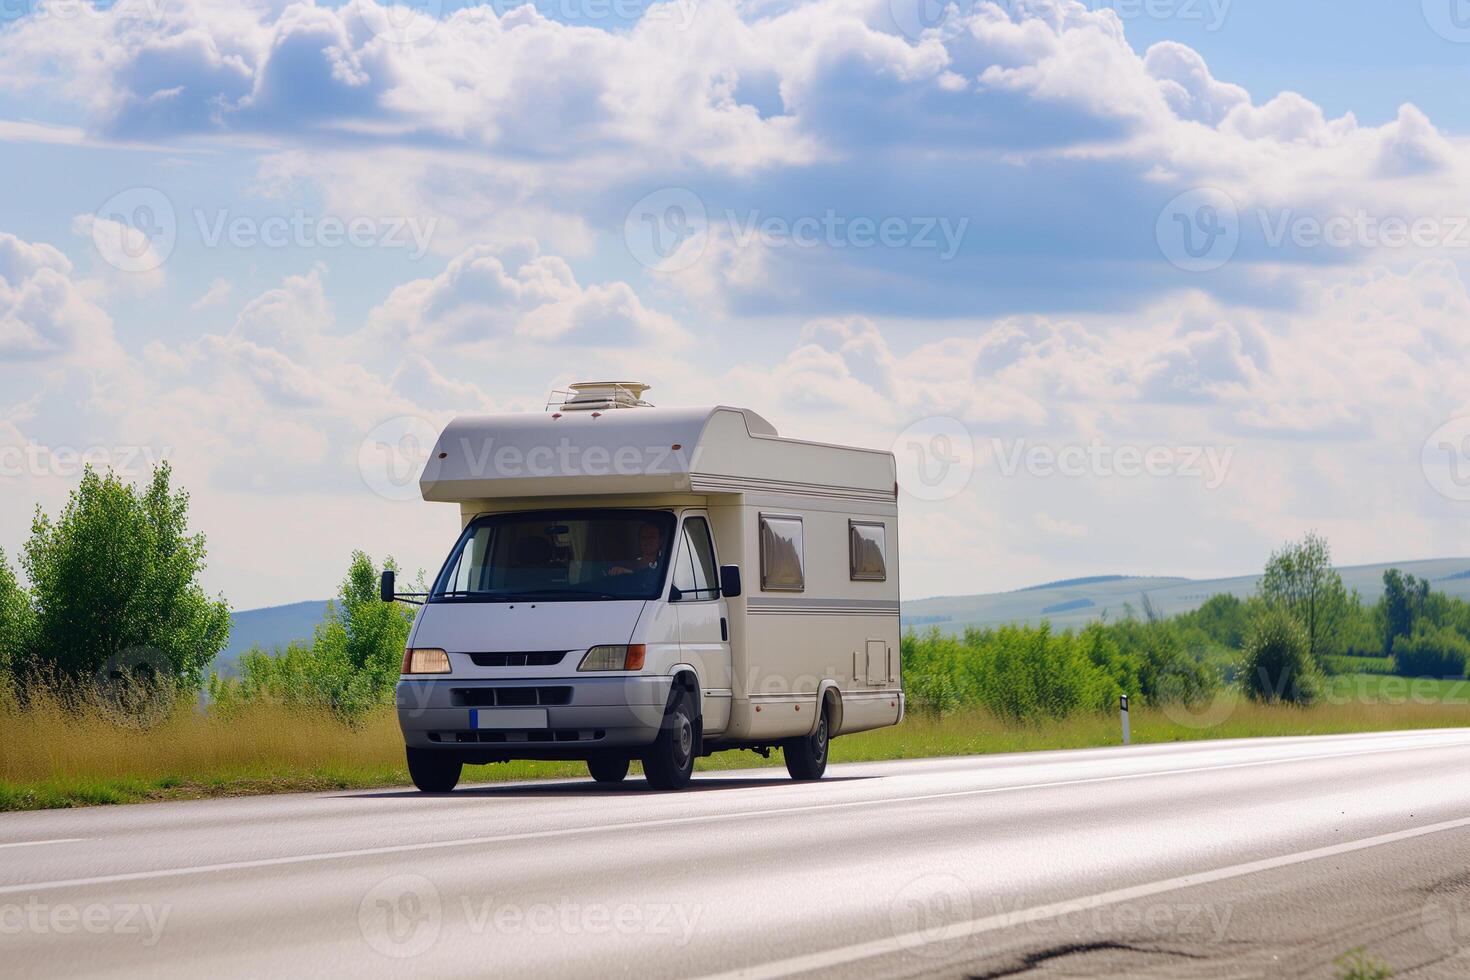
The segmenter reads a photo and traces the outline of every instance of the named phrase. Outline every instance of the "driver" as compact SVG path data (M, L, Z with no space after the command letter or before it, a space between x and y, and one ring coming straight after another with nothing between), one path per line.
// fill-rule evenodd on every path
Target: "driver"
M663 533L659 524L649 521L641 525L638 538L639 554L634 560L621 563L610 568L608 574L614 576L639 575L646 579L656 572L663 545Z

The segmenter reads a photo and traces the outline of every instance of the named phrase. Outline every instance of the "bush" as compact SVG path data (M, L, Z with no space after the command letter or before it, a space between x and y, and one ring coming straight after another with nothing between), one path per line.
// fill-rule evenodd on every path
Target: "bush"
M240 658L240 677L232 681L212 676L208 691L216 711L228 712L246 704L271 703L293 708L327 709L344 720L356 720L373 708L391 703L400 671L403 652L413 620L413 609L402 603L382 603L378 593L378 572L369 555L355 551L335 602L329 604L322 622L317 627L311 644L294 643L273 654L255 648ZM398 569L390 557L385 567Z
M971 659L979 702L997 715L1018 720L1041 717L1064 718L1084 710L1095 711L1107 707L1116 694L1106 674L1089 660L1075 634L1053 634L1046 624L1039 627L1005 627L997 630L968 632L964 641Z
M1262 611L1252 625L1247 635L1241 671L1241 682L1247 696L1260 702L1309 704L1317 700L1321 692L1321 680L1309 651L1306 635L1294 616L1283 608L1271 608Z
M1410 635L1399 635L1393 643L1393 659L1395 672L1405 677L1460 677L1465 675L1467 663L1470 659L1470 643L1454 629L1421 625Z

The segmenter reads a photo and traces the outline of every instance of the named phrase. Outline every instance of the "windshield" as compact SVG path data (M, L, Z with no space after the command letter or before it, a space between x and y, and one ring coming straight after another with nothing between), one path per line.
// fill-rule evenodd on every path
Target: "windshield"
M467 526L436 582L429 601L477 600L506 601L517 599L553 601L646 599L658 597L662 590L675 519L673 513L657 511L613 510L498 514L477 518Z

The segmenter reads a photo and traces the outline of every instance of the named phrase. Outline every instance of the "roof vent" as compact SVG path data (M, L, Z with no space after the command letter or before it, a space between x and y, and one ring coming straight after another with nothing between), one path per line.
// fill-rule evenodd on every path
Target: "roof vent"
M570 385L568 389L553 391L547 408L556 407L560 412L573 411L604 410L652 406L641 396L652 386L637 382L585 382Z

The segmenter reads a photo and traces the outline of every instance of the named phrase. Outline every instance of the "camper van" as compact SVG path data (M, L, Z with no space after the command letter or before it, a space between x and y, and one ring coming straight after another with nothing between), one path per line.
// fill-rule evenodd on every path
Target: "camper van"
M426 594L398 595L391 572L383 574L383 598L422 602L405 651L396 701L412 781L423 792L449 792L466 765L522 759L585 760L595 781L620 782L637 759L651 787L673 790L688 785L696 757L725 750L781 751L791 777L809 781L824 775L832 737L897 724L904 716L899 647L897 484L892 453L781 438L770 423L749 409L728 407L670 408L649 405L645 383L582 383L555 394L546 412L456 418L439 436L419 482L424 501L458 505L462 530Z

